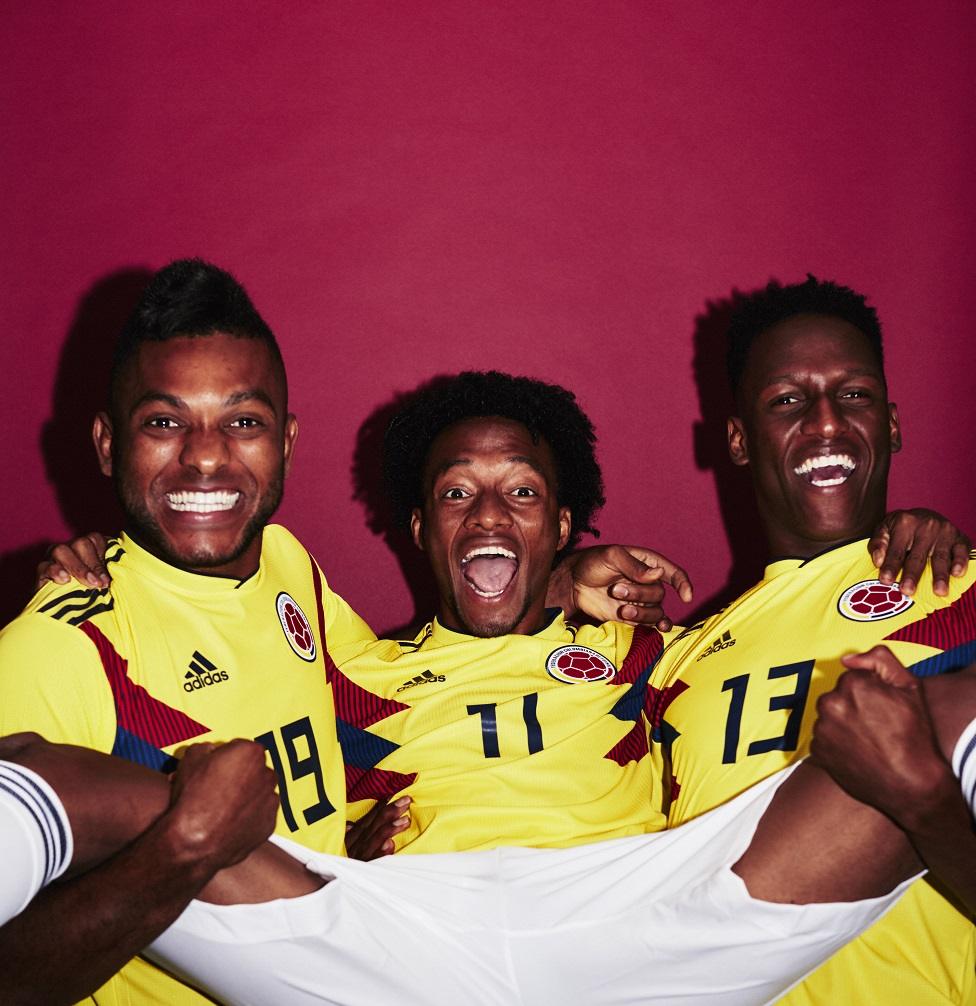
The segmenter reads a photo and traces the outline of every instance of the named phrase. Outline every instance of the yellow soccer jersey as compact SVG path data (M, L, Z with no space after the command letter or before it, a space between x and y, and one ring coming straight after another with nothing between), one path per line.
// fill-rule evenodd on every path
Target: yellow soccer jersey
M125 536L111 544L107 557L113 583L104 591L48 584L33 598L26 611L0 633L0 735L30 729L52 740L81 744L165 771L183 745L249 736L265 745L278 775L281 806L277 830L319 851L341 853L344 841L345 789L327 673L333 666L325 644L341 652L374 638L362 621L330 590L308 552L282 527L265 528L259 571L245 581L187 573L160 561ZM200 1002L204 1000L142 961L134 961L94 997L99 1004Z
M664 825L660 787L652 782L647 733L648 676L664 645L659 632L612 623L575 630L567 626L560 611L538 634L477 638L452 631L434 621L412 643L380 642L355 659L342 663L333 681L339 737L344 756L351 817L357 817L376 801L407 794L412 797L411 827L396 838L398 852L442 852L514 845L547 847L572 845L660 829Z
M880 583L864 542L855 542L808 560L782 560L769 565L763 580L721 612L677 637L668 647L652 679L663 697L657 710L662 744L654 749L654 761L666 762L669 748L673 777L669 825L677 825L731 798L754 783L808 752L817 698L832 687L844 669L839 657L884 643L920 677L976 661L976 566L962 579L951 578L949 597L934 596L930 573L925 573L912 599ZM782 1000L791 1004L884 1003L937 1004L971 1002L976 995L974 927L925 881L919 881L886 917Z

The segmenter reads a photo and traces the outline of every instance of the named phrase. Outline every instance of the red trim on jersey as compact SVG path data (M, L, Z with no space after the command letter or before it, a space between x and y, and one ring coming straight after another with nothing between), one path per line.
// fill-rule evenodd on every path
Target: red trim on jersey
M616 685L623 683L632 683L654 663L663 649L663 638L656 628L644 626L637 626L634 631L630 648L616 676L609 682Z
M363 688L344 675L333 662L333 678L332 683L336 713L336 717L357 728L365 729L375 723L411 707L392 699L385 699Z
M885 637L885 641L902 641L923 644L942 650L947 650L976 639L976 585L974 585L948 606L930 613L924 617L901 628Z
M321 574L313 557L309 553L309 559L311 567L319 633L319 643L323 656L325 671L326 682L330 681L332 677L331 673L335 668L334 662L328 653L326 643L325 620Z
M132 681L128 674L128 662L120 656L106 636L89 621L78 626L93 642L97 649L114 698L118 726L154 746L161 748L208 733L210 728L196 721L184 713L151 696L144 687Z
M660 731L661 724L668 708L673 701L690 686L684 681L680 679L662 690L649 686L645 711L652 728L655 733Z
M396 793L411 785L417 778L417 773L407 774L375 768L364 769L346 763L345 768L347 803L365 799L373 799L379 802L385 802Z
M623 768L630 762L637 762L649 753L649 748L646 727L643 720L639 720L632 728L604 757L615 762Z

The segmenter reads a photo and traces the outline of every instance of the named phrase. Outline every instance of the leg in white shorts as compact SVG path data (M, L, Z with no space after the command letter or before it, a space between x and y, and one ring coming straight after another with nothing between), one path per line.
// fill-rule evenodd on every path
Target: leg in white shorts
M889 909L909 882L882 898L852 903L794 906L753 900L731 868L749 845L756 825L789 770L770 778L724 806L672 831L561 850L501 849L490 852L391 857L367 864L315 854L281 842L316 873L336 878L319 891L301 898L256 905L216 906L195 901L148 955L229 1004L313 1005L441 1004L561 1006L654 1003L688 1006L748 1006L770 1002Z
M0 882L0 926L21 912L42 887L62 874L70 863L72 852L72 834L64 808L54 791L42 778L32 771L10 762L0 761Z

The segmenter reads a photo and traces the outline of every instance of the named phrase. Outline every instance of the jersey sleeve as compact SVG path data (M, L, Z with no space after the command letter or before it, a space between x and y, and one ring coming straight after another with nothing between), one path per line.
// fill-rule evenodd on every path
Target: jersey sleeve
M115 711L110 687L104 675L96 648L85 635L73 627L63 625L42 615L24 614L0 632L0 735L31 730L51 741L73 743L107 752L112 750L115 734Z
M345 600L331 590L321 569L316 562L315 566L322 593L322 603L325 619L325 644L333 659L338 663L351 658L359 653L369 644L376 641L376 636L367 624L348 604Z

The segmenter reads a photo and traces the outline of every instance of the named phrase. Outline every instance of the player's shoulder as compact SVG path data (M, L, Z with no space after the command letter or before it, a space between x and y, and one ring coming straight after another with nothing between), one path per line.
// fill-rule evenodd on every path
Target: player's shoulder
M267 560L289 560L298 559L308 563L310 558L310 553L291 531L279 524L267 524L263 530L262 537L262 559Z
M10 624L57 624L67 627L77 627L101 613L112 610L115 602L112 584L105 588L90 588L73 581L66 585L50 583L44 584L30 600L22 613Z

